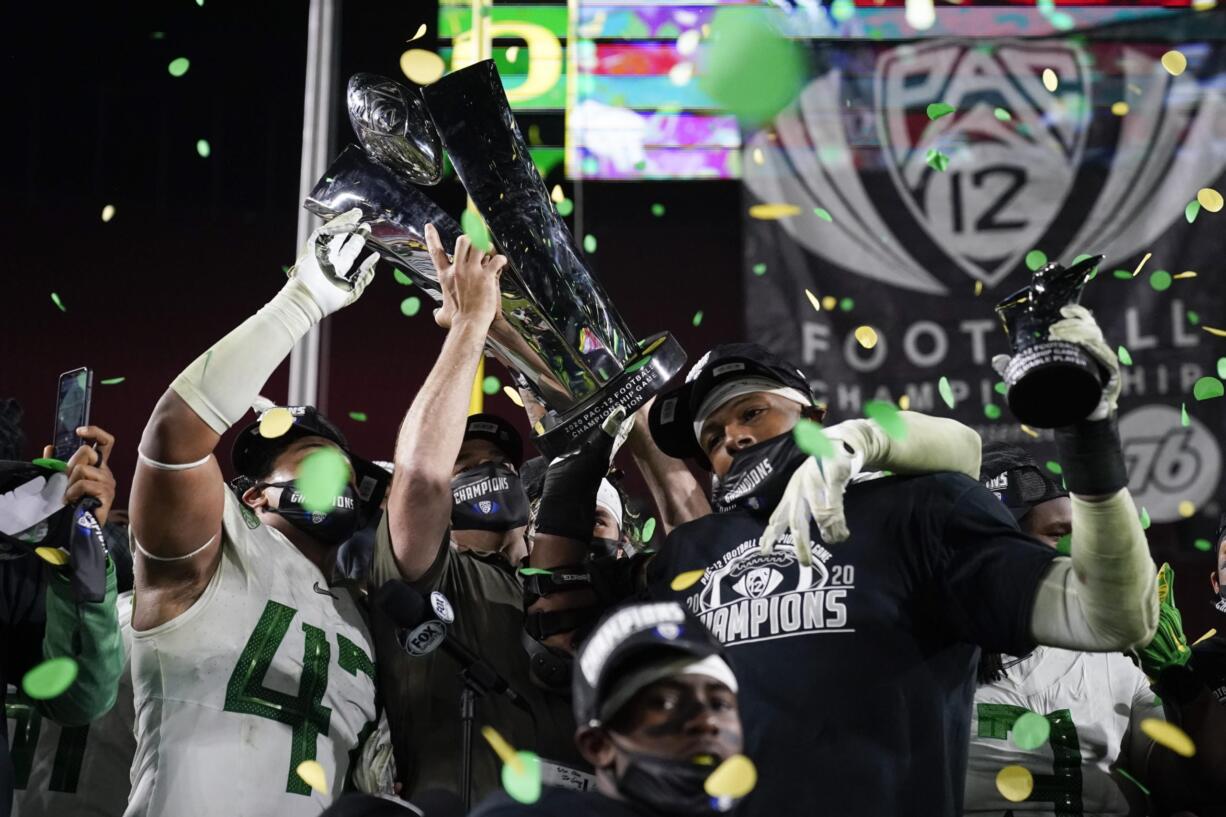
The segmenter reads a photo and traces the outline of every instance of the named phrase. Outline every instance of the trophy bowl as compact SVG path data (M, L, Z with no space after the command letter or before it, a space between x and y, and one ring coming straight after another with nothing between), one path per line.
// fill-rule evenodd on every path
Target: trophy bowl
M1010 342L1013 354L1003 376L1007 388L1006 399L1010 409L1021 423L1037 428L1055 428L1072 424L1086 418L1101 401L1105 373L1102 366L1080 345L1049 339L1050 326L1064 317L1059 313L1062 306L1078 303L1081 293L1093 270L1104 257L1100 255L1088 257L1066 268L1053 261L1035 272L1031 284L1002 300L995 308Z

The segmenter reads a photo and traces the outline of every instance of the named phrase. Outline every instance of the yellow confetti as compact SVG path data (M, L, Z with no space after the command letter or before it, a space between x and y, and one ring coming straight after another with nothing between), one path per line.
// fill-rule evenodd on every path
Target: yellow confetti
M1197 272L1189 270L1177 274L1172 277L1175 279L1188 279L1197 277Z
M1217 3L1217 0L1193 0L1192 7L1195 11L1202 11L1209 10L1215 7Z
M907 411L910 407L910 397L906 394L902 394L899 399L898 402L900 410Z
M259 432L262 437L272 439L283 435L293 426L294 418L286 407L277 407L267 411L260 419L259 426Z
M675 64L669 71L669 78L673 85L684 86L690 82L693 76L694 66L693 62L681 62Z
M520 46L511 46L507 48L506 55L507 61L510 63L516 63L520 49Z
M749 758L740 753L729 757L709 775L704 783L705 792L712 797L728 797L734 799L743 798L755 788L757 781L756 767Z
M749 215L753 218L761 220L769 220L780 219L797 215L802 211L796 205L784 203L767 203L750 206Z
M974 288L974 293L977 297L982 294L984 287L982 280L976 280Z
M1038 438L1040 436L1038 432L1028 426L1024 424L1020 424L1020 427L1023 432L1034 438Z
M1191 645L1194 646L1213 637L1217 634L1217 630L1214 628L1212 628L1209 630Z
M1208 326L1202 326L1202 330L1203 329L1213 335L1220 337L1226 337L1226 330Z
M905 19L909 26L917 30L927 30L935 23L936 15L933 0L906 0L905 7Z
M422 22L413 37L405 42L412 42L422 37L426 34L427 30L427 24Z
M821 312L821 304L816 295L806 288L805 293L809 301L815 310Z
M1183 500L1177 505L1178 512L1182 518L1190 518L1195 514L1196 510L1195 504L1188 500Z
M1182 53L1176 50L1170 50L1163 54L1160 61L1164 69L1173 76L1179 76L1186 70L1187 64L1187 59Z
M305 760L298 764L296 771L299 777L314 790L327 796L329 789L326 774L320 763L314 760Z
M1111 105L1111 112L1117 116L1125 116L1129 111L1129 104L1125 101L1117 101Z
M101 216L101 220L105 223L109 222L115 216L116 208L112 205L107 203L102 210Z
M1056 73L1050 68L1045 68L1042 73L1042 82L1047 91L1054 93L1058 87L1058 79Z
M61 566L67 563L69 559L68 554L58 548L43 546L35 548L35 553L46 562L56 566Z
M822 307L828 311L833 311L837 305L837 299L833 296L828 296L822 297Z
M674 577L670 584L672 590L678 592L684 591L699 581L703 576L705 572L702 568L681 573Z
M522 408L524 404L517 390L511 386L508 385L503 387L504 394L517 406Z
M691 29L682 33L676 40L676 48L679 53L687 56L695 52L698 46L701 32L697 29Z
M503 762L503 763L513 767L518 774L523 772L523 764L517 753L509 743L491 726L483 726L481 731L483 736Z
M1033 791L1034 783L1032 775L1026 768L1016 765L1011 765L1001 768L996 777L996 785L998 790L1004 798L1012 802L1021 802L1029 798Z
M1152 257L1152 253L1147 252L1132 273L1132 277L1136 277L1149 259Z
M1187 734L1177 726L1164 720L1153 718L1146 718L1141 723L1141 730L1156 743L1184 757L1193 757L1196 752L1195 744Z
M854 332L854 336L861 346L867 349L873 349L878 341L878 336L875 330L871 326L863 325L856 328Z
M418 85L428 85L442 77L445 71L445 64L440 56L432 52L420 49L411 49L403 52L400 58L400 67L405 76Z
M1219 192L1212 188L1201 188L1197 193L1196 199L1204 209L1214 213L1219 212L1223 206L1223 196Z
M555 184L551 191L550 198L555 203L560 203L566 198L560 184Z
M755 147L752 152L752 158L755 164L760 166L764 164L764 155L761 148Z

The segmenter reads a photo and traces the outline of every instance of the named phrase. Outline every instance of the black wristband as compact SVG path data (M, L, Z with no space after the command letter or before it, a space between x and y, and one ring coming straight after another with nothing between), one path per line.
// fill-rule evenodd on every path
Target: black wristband
M601 480L608 471L608 448L585 445L578 452L551 464L546 473L535 525L537 532L565 537L587 543L591 540L595 520L595 506Z
M1072 493L1090 496L1113 494L1128 485L1128 476L1115 418L1111 417L1104 420L1085 421L1055 429L1055 441L1066 487Z

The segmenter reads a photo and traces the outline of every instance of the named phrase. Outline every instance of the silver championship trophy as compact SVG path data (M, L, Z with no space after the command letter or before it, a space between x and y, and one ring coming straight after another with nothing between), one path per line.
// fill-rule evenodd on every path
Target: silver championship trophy
M349 80L349 115L363 147L345 148L303 205L326 220L358 206L372 230L369 240L385 259L404 266L412 281L441 303L436 273L425 248L424 225L433 221L446 248L453 247L461 229L415 185L436 183L441 176L440 140L499 252L509 258L501 276L502 306L488 337L489 350L510 369L518 384L534 393L549 410L533 432L536 445L547 458L558 455L620 405L632 413L654 395L682 368L686 355L672 335L663 332L637 342L586 265L570 233L556 211L514 119L493 61L483 61L454 73L425 88L422 96L390 80L360 73Z
M1104 256L1098 255L1085 258L1067 269L1052 261L1035 272L1030 285L1007 297L995 307L1014 353L1003 376L1007 388L1006 397L1009 407L1020 422L1038 428L1056 428L1084 420L1101 400L1104 372L1098 362L1079 345L1049 339L1050 325L1062 319L1060 307L1079 302L1081 291Z

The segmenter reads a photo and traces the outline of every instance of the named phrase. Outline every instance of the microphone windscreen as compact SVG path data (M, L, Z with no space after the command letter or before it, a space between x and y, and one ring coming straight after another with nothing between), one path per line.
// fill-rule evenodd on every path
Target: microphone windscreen
M393 622L399 628L411 629L429 618L426 602L422 595L399 579L390 579L376 593L374 602Z

